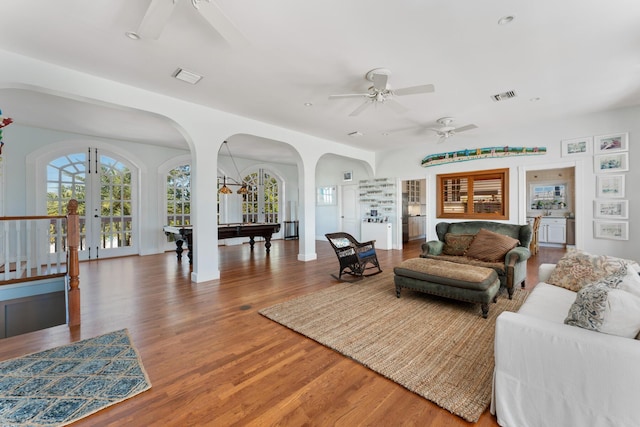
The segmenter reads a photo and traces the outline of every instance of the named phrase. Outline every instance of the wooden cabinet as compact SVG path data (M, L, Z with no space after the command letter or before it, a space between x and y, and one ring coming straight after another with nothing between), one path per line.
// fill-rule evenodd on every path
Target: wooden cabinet
M425 217L421 216L413 216L409 218L408 224L409 226L409 239L411 240L425 237Z

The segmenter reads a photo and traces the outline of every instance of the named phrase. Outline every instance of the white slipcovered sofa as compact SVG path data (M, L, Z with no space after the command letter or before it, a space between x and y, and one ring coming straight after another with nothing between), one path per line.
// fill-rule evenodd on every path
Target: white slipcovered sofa
M540 280L517 313L504 312L496 319L495 364L491 412L497 416L498 425L509 427L640 426L640 340L599 332L565 324L568 313L576 298L576 292L546 283L555 268L555 264L542 264L539 274ZM628 266L637 274L639 270L636 264Z

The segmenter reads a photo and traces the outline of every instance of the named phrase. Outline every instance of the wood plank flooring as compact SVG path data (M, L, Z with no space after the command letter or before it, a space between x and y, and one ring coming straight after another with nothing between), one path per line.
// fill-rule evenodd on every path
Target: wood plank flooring
M187 256L178 264L174 253L81 262L82 326L73 328L61 326L0 340L0 361L127 327L152 382L151 390L79 421L76 426L200 426L356 426L360 425L393 426L466 426L470 424L351 360L259 315L258 310L290 298L320 290L337 283L329 274L337 272L338 262L328 242L317 242L318 261L297 262L298 240L274 241L268 257L259 243L252 252L246 244L220 248L220 280L197 284L191 283ZM377 250L383 270L389 270L404 259L415 257L420 253L420 241L413 241L403 250ZM537 284L537 264L544 262L556 262L564 250L543 248L529 263L527 289ZM476 426L497 426L495 418L486 410Z

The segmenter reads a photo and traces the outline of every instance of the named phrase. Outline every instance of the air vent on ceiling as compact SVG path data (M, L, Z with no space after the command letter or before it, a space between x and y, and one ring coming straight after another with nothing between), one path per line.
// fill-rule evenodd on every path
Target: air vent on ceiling
M199 82L202 78L202 76L192 72L186 70L179 67L173 74L172 76L177 79L191 84L195 84Z
M492 96L491 98L495 101L502 101L504 100L513 98L517 96L516 92L514 91L508 91L506 92L500 93Z

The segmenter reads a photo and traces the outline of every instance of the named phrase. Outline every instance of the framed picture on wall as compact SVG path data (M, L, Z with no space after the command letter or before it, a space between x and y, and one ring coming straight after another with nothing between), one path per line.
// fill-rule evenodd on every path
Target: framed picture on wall
M595 139L594 150L595 154L624 151L628 151L628 133L619 133L617 134L613 134L596 136Z
M596 177L597 191L596 193L598 198L621 198L625 197L625 175L621 174L610 175L599 175Z
M331 186L319 187L317 189L317 194L316 203L318 206L322 206L337 205L337 189L335 185Z
M594 238L617 240L628 240L628 221L594 221Z
M594 218L613 219L628 219L628 200L594 200Z
M594 156L594 169L595 173L610 173L615 172L628 171L629 167L628 162L628 152L620 152L616 153L612 153L597 155Z
M561 141L562 155L564 157L587 156L592 154L593 137L582 137L584 138L579 138L564 140Z

